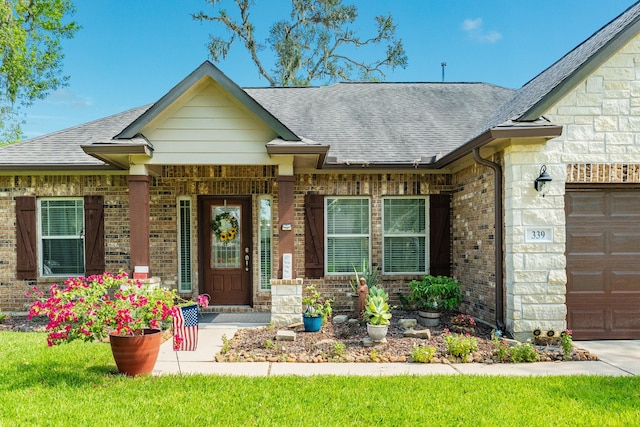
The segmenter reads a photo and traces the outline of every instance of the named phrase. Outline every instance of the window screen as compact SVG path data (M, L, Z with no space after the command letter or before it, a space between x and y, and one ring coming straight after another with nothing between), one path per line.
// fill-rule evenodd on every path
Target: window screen
M365 262L368 266L369 262L370 234L370 203L368 198L326 198L326 222L326 270L328 274L335 273L351 274L354 266L360 266Z
M82 199L66 199L52 200L42 199L40 203L40 234L41 238L40 245L41 252L40 257L43 276L71 276L84 274L84 207Z
M427 210L425 198L384 198L383 203L383 272L388 273L426 273L427 248Z

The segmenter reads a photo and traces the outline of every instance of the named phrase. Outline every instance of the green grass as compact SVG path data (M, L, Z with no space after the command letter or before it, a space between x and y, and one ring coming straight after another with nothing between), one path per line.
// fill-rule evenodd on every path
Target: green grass
M43 333L0 332L0 426L62 426L81 425L104 426L138 426L142 425L173 426L187 425L202 426L270 425L285 426L317 425L326 426L374 425L395 426L426 425L525 425L529 426L570 425L604 426L609 425L635 425L640 417L640 377L506 377L450 376L340 377L336 376L298 377L270 377L172 376L128 378L113 374L115 367L108 344L75 343L48 348Z

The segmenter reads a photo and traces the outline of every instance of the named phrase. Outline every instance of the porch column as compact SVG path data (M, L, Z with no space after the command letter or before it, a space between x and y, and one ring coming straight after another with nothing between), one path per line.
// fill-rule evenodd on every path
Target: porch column
M149 189L150 177L145 175L128 175L129 201L130 231L130 266L132 273L136 266L150 266L150 233L149 216L150 212Z
M278 185L278 207L279 217L278 221L279 249L279 257L278 278L283 279L283 254L292 254L292 259L291 265L292 267L292 279L296 278L294 255L294 229L293 225L294 219L294 190L295 176L288 176L278 175L277 179Z

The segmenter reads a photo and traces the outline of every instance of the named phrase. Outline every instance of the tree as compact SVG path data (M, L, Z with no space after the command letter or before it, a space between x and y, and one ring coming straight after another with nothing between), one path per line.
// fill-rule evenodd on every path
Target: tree
M202 12L192 15L195 20L211 22L221 25L231 35L227 38L211 35L209 48L212 59L216 62L226 58L234 41L239 40L243 42L260 74L265 77L271 86L303 86L315 81L330 83L339 80L352 80L356 78L367 80L384 80L386 68L407 67L407 58L401 40L396 38L396 28L391 15L375 17L377 32L371 38L361 38L350 28L357 18L357 8L353 5L343 5L341 0L291 0L290 19L277 21L271 26L269 36L266 41L275 54L275 65L271 72L267 70L259 54L266 46L255 41L255 27L250 18L250 11L254 4L254 0L233 0L239 12L239 20L232 18L225 9L218 7L224 0L206 0L217 14L210 15ZM382 57L371 62L355 59L351 53L356 48L386 44L386 50Z
M45 98L51 91L67 85L68 78L62 74L62 61L64 57L60 43L63 38L71 38L80 27L74 22L63 22L64 17L75 13L75 8L70 0L0 0L0 143L15 141L22 136L21 125L24 121L23 109L29 107L36 100Z

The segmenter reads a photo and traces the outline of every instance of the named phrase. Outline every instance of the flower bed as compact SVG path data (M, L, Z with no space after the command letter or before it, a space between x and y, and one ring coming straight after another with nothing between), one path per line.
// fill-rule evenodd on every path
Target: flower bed
M363 338L367 336L366 325L354 322L336 323L330 322L324 325L320 331L315 333L305 333L301 325L297 325L292 328L278 328L266 327L239 329L233 337L226 337L223 349L215 356L218 362L337 362L413 362L412 352L416 346L432 346L436 348L430 363L462 363L464 359L450 355L445 338L451 325L452 313L443 314L440 327L431 328L431 339L426 339L404 337L404 330L398 326L398 320L418 317L415 313L395 311L385 343L370 347L363 346ZM479 363L499 363L498 345L491 340L491 328L485 325L479 324L475 327L474 337L478 345L465 361ZM565 360L562 347L534 347L541 361L554 361ZM293 329L296 333L296 341L276 341L275 336L279 329ZM596 356L574 347L570 360L597 360ZM424 328L418 324L416 330Z

